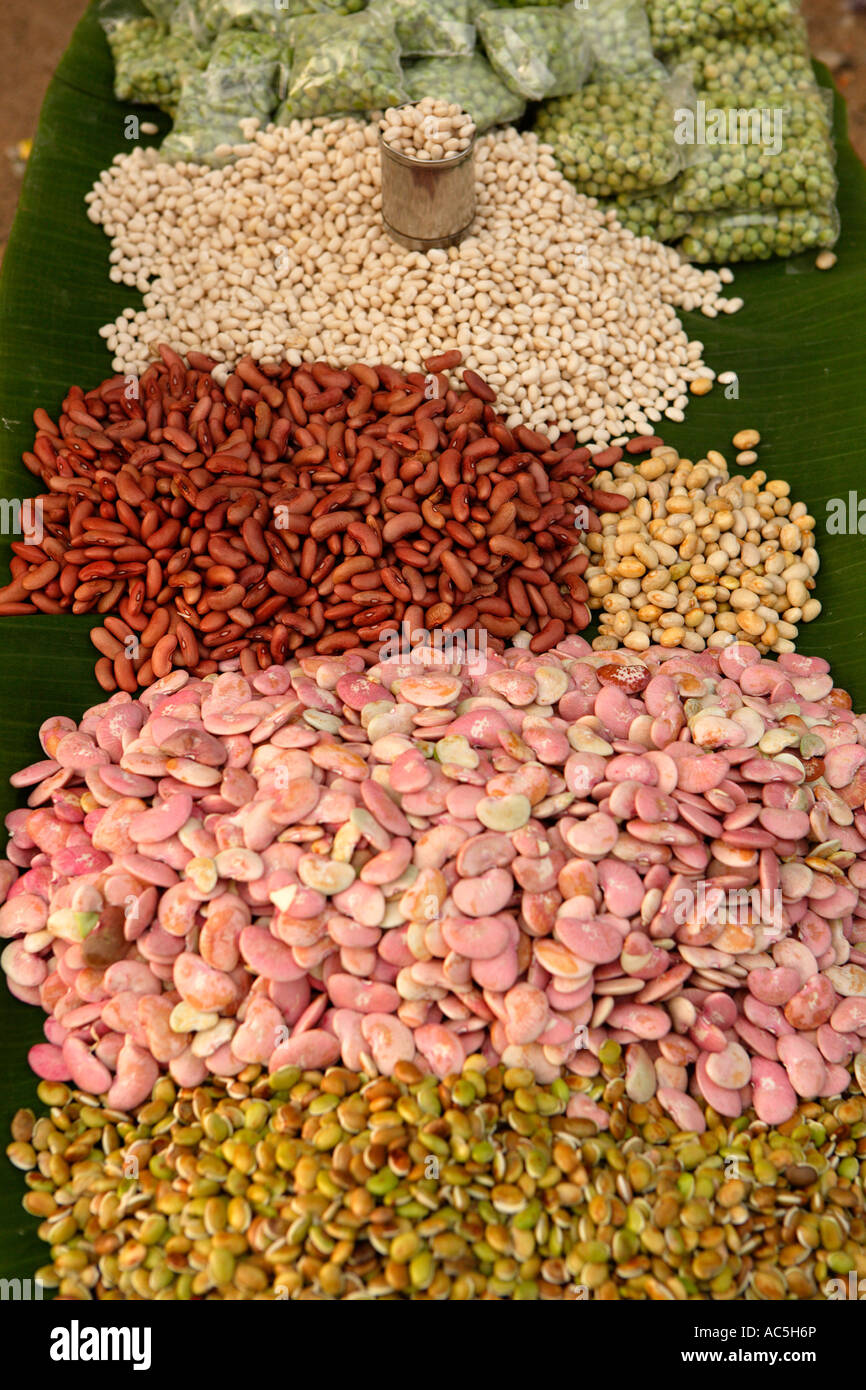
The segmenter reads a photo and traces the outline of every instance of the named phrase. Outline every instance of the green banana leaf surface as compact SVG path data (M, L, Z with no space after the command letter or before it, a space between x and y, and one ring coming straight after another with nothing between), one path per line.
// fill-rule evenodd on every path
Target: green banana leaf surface
M836 124L842 229L837 266L830 274L816 270L813 255L737 267L734 292L746 300L740 314L715 320L684 314L688 334L706 344L705 359L719 372L737 372L737 395L718 386L707 397L690 401L686 423L665 429L665 438L692 459L715 447L732 459L731 436L749 426L761 431L760 464L770 476L790 480L793 494L817 517L822 566L817 593L825 609L819 621L801 629L799 650L831 659L836 683L851 691L857 709L866 709L866 534L827 535L827 502L866 490L866 390L863 379L866 312L866 173L848 142L843 102L836 96ZM111 57L92 4L82 20L48 90L0 278L0 498L26 498L38 489L20 460L33 441L32 411L40 405L53 415L71 384L89 388L111 373L110 357L97 330L139 297L108 279L108 240L86 216L84 195L115 154L129 147L130 115L159 124L159 141L170 124L162 112L120 104L113 98ZM41 755L36 734L41 721L58 712L75 717L103 697L92 675L95 653L88 639L92 617L0 618L0 815L22 802L7 780L16 769ZM26 1063L27 1048L42 1038L42 1012L14 1000L0 981L0 1131L4 1136L18 1106L36 1107L35 1081ZM0 1161L0 1278L25 1278L46 1262L46 1248L36 1236L37 1221L22 1210L23 1175ZM8 575L9 536L0 538L0 575ZM829 75L819 67L819 79L829 87Z

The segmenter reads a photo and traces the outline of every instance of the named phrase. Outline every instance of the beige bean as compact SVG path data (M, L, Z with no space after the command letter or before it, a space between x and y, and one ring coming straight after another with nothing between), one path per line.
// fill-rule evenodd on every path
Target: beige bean
M787 582L786 591L789 606L804 608L809 599L809 592L804 582L798 578Z
M760 442L761 437L759 431L752 429L745 429L738 432L733 438L732 442L735 448L739 450L750 450L755 448Z
M737 614L736 621L738 625L747 636L752 637L760 637L764 632L767 625L764 619L754 612L744 611Z

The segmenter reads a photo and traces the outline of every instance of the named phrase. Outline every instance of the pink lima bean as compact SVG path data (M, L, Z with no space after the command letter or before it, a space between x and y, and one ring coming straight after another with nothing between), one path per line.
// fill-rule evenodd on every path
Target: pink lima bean
M248 678L236 669L199 681L177 670L134 700L122 692L74 721L49 720L41 732L45 757L14 776L28 804L8 816L9 859L0 863L0 960L12 994L45 1010L45 1041L30 1049L31 1066L42 1077L67 1080L123 1109L140 1103L162 1070L186 1085L248 1065L320 1067L335 1062L390 1073L401 1060L446 1077L475 1052L549 1080L565 1071L596 1077L608 1039L625 1049L625 1093L641 1104L653 1097L685 1129L703 1128L702 1103L735 1117L751 1104L770 1125L787 1120L799 1100L833 1095L866 1041L866 727L818 658L760 659L752 647L691 654L666 649L598 654L571 636L542 656L517 647L466 668L443 669L432 651L402 666L371 651L303 658ZM568 1113L598 1119L588 1097L574 1097Z

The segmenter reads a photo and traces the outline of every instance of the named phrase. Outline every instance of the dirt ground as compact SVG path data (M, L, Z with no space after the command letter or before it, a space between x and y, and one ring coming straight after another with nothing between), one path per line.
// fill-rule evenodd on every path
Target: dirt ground
M4 0L4 43L7 56L7 72L15 75L14 80L0 86L0 255L4 247L14 215L29 140L34 133L43 96L54 69L85 6L87 0ZM848 100L853 143L861 158L866 162L866 0L803 0L814 54L829 66L838 85Z

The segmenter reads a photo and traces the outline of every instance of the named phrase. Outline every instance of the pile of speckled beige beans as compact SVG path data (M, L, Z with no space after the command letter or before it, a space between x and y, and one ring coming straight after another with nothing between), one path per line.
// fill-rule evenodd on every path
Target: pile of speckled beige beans
M820 616L821 602L813 596L820 562L815 543L816 522L804 503L792 502L787 481L768 479L763 469L731 478L725 457L714 449L696 463L679 457L675 449L660 445L633 467L618 447L594 455L598 487L621 492L627 505L616 513L601 511L601 530L584 537L590 562L584 574L591 608L599 610L599 635L592 644L597 651L624 647L640 653L653 644L696 651L725 648L735 642L750 642L761 652L793 653L800 625ZM758 432L742 430L734 439L738 464L746 467L757 461Z

